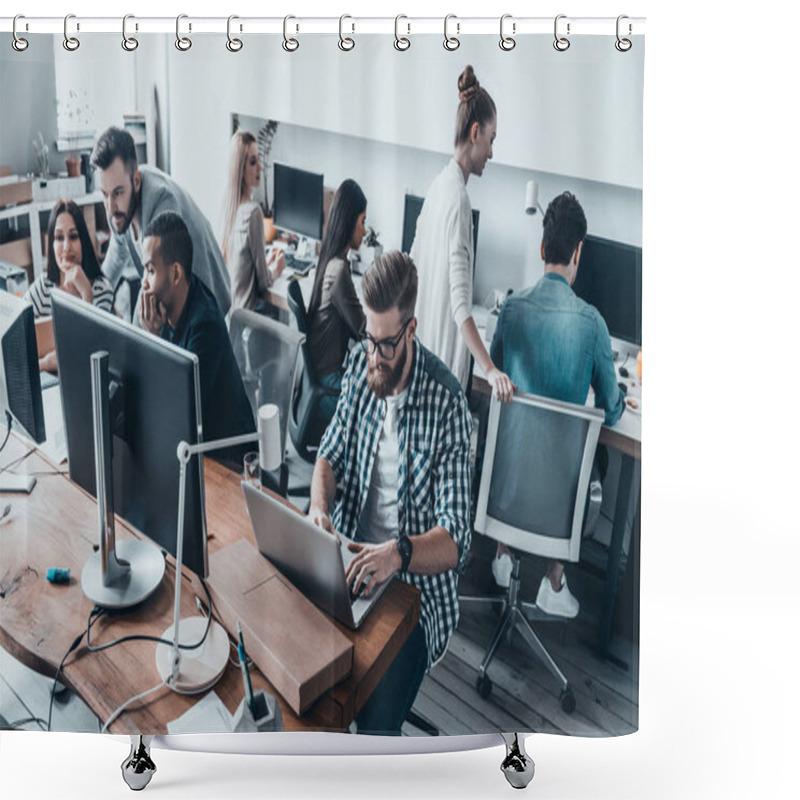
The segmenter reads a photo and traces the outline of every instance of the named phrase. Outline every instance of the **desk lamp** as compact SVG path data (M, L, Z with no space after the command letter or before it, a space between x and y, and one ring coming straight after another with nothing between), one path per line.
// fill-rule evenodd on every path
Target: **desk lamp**
M268 404L258 408L258 432L191 445L182 440L176 449L180 472L173 626L164 631L161 638L172 641L172 645L159 644L156 651L156 665L160 676L169 688L181 694L194 694L202 692L214 685L222 675L229 662L229 641L225 629L215 621L196 616L181 620L180 615L182 559L183 555L186 471L188 463L193 456L226 448L236 447L258 441L262 479L277 468L281 466L279 411L276 405ZM206 640L200 648L182 653L180 646L199 641L203 635L206 625L210 626Z
M526 185L525 206L525 213L529 215L535 215L537 209L544 217L544 213L538 200L538 184L536 180L529 180Z

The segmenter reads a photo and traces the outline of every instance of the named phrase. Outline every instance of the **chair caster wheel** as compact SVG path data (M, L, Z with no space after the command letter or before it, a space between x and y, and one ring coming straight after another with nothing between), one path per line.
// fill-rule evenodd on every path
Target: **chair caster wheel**
M518 789L524 789L534 777L535 767L533 760L526 753L524 747L524 740L520 738L518 734L510 734L502 733L506 745L507 755L501 765L501 770L512 787Z
M121 765L123 779L132 790L139 791L147 786L156 770L156 766L150 757L150 742L153 736L141 736L131 735L131 750L129 755Z
M476 683L476 688L479 695L482 699L487 699L490 695L493 688L493 684L490 678L485 674L479 676Z
M576 706L576 702L572 689L568 687L560 694L560 702L562 710L569 715L574 712Z

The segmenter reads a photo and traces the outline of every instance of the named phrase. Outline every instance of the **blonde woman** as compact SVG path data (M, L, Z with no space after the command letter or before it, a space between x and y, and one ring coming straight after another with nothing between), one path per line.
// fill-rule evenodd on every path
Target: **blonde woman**
M265 249L263 215L260 206L253 198L253 192L261 183L261 166L255 137L250 132L239 130L233 136L231 142L228 180L225 202L223 233L221 245L222 252L231 277L232 310L242 308L260 311L264 304L264 294L285 268L285 260L282 251L272 248L268 258Z

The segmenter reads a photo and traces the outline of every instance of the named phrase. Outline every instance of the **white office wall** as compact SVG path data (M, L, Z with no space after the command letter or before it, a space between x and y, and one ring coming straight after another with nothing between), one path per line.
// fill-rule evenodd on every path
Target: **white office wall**
M134 68L141 55L126 53L120 46L120 36L108 34L93 34L84 38L77 50L69 52L62 47L63 40L56 36L51 39L55 64L56 106L59 132L61 136L77 131L94 130L97 134L110 125L122 125L122 114L132 112L135 107L135 85ZM68 111L81 106L80 120L69 116Z
M445 52L438 37L415 38L413 59L393 49L384 37L359 37L355 50L342 55L328 37L304 37L297 52L288 55L270 38L248 40L241 53L229 54L218 38L198 39L186 54L168 48L172 173L190 192L215 225L219 225L225 181L232 114L281 121L271 157L325 174L325 185L334 187L347 176L359 180L369 200L368 222L379 231L385 247L400 247L404 193L422 194L452 153L457 97L457 77L464 65L471 62L481 83L491 92L498 109L498 134L493 159L481 179L471 178L467 187L474 207L481 211L475 297L479 302L490 287L519 288L540 276L541 219L523 214L525 183L534 176L540 180L542 205L565 188L574 191L584 205L592 233L641 245L641 129L630 121L641 115L641 68L615 57L621 56L605 37L580 37L566 53L556 53L550 40L530 38L510 53L501 53L494 38L480 41L465 38L457 54ZM522 85L519 71L534 75L534 85ZM412 85L430 87L425 93L413 93ZM619 114L621 97L632 109ZM644 48L638 48L634 57L641 60Z
M481 178L471 177L467 186L473 207L481 211L476 259L475 302L482 302L489 289L516 289L533 282L543 273L539 247L541 239L541 215L529 216L524 213L525 186L529 179L536 178L540 186L540 202L544 209L551 198L565 190L574 192L584 206L591 233L631 244L641 245L641 191L490 162ZM401 248L405 193L424 196L432 180L449 159L450 155L379 142L281 122L274 138L270 160L325 174L325 186L335 188L346 178L355 178L368 198L367 223L378 232L385 249ZM260 120L239 114L240 126L257 134Z
M64 170L64 156L55 152L55 140L57 136L54 57L52 49L29 47L27 51L18 53L12 49L12 35L3 33L0 37L0 165L8 167L16 174L38 173L38 163L32 143L33 139L40 131L50 148L50 170L55 171Z

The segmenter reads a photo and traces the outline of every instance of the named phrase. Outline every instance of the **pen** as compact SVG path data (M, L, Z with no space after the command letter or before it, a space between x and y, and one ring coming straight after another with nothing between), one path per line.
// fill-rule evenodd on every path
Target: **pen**
M247 659L240 622L237 619L237 629L239 641L238 646L238 654L243 677L244 688L248 704L255 719L255 706L251 680L247 663Z

